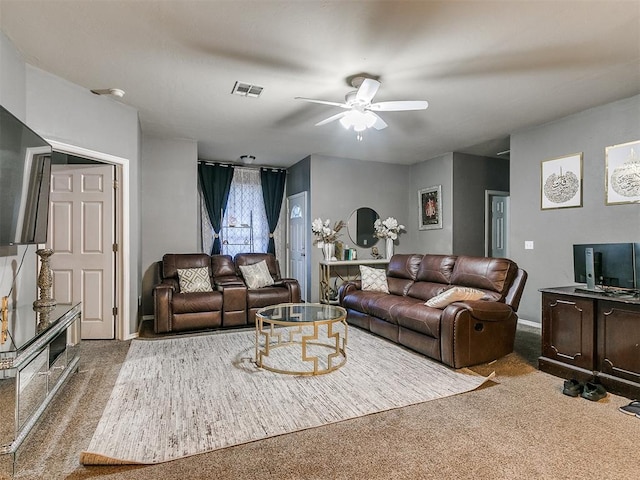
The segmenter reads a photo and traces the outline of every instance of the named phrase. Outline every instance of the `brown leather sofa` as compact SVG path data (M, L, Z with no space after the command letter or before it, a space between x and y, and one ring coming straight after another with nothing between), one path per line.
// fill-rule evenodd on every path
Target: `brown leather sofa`
M255 312L264 306L280 303L292 303L300 301L300 287L295 279L281 279L278 262L274 255L258 253L237 254L235 260L229 255L210 255L199 253L191 254L164 254L160 267L160 283L154 287L154 332L161 333L248 326L254 324ZM207 267L213 292L181 292L178 269L187 269ZM243 280L238 265L249 265L265 259L275 285L258 289L249 289Z
M386 271L389 293L366 291L361 290L361 280L347 282L339 288L339 302L346 309L348 322L455 368L460 368L491 361L513 352L517 320L517 310L528 274L509 259L464 256L420 254L399 254L392 257ZM455 286L468 287L482 291L484 295L480 300L457 301L441 309L427 306L424 302Z

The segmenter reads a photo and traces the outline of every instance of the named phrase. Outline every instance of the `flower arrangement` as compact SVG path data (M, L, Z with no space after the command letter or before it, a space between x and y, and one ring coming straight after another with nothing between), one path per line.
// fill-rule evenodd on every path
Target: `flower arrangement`
M396 240L400 232L405 229L405 225L400 225L396 219L392 217L388 217L385 221L378 219L374 222L375 235L380 238Z
M321 242L326 243L333 243L337 240L340 231L346 224L341 220L336 222L332 229L330 226L330 218L324 221L319 218L312 221L312 231L316 237L314 244Z

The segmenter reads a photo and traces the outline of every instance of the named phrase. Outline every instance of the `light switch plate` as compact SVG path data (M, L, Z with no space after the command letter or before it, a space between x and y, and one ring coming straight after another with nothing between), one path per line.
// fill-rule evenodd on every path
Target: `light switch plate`
M525 241L524 249L530 250L534 249L534 241Z

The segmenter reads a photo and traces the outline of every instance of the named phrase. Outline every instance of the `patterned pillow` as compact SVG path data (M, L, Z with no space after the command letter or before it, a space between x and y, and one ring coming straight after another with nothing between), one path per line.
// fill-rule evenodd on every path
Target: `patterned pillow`
M255 264L239 267L246 283L249 289L255 289L267 286L273 285L274 281L271 276L265 261L264 260Z
M389 293L387 281L386 272L384 269L378 269L360 265L361 285L361 289L364 291L371 291L376 292Z
M200 268L177 269L181 293L208 292L213 292L209 274L209 269L206 267L198 267Z
M443 309L451 303L458 301L471 300L478 300L485 296L483 291L467 287L454 287L428 300L425 305L436 308Z

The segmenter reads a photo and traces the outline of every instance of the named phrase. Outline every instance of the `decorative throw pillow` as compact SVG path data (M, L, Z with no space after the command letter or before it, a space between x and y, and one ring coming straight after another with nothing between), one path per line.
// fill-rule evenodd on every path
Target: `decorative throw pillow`
M198 267L200 268L177 269L181 293L208 292L213 292L209 275L209 271L207 267Z
M360 266L361 284L361 289L364 291L372 291L376 292L389 293L386 274L386 271L382 269L378 269L362 265Z
M255 289L267 286L273 285L274 281L270 274L270 273L265 261L264 260L254 264L239 267L246 283L249 289Z
M449 304L457 301L472 300L480 300L484 295L483 291L467 287L454 287L428 300L425 305L436 308L443 309Z

